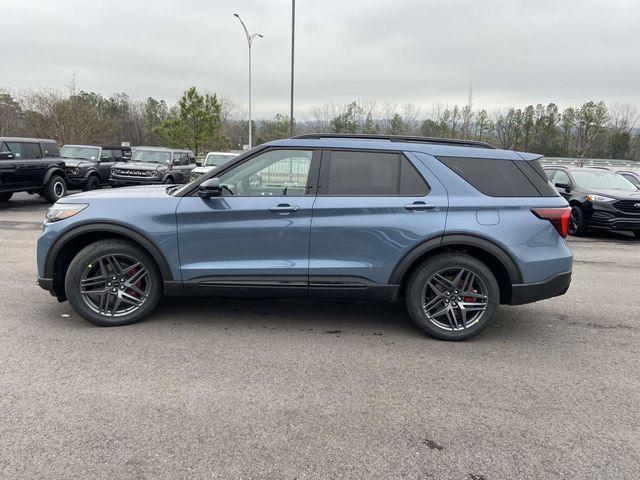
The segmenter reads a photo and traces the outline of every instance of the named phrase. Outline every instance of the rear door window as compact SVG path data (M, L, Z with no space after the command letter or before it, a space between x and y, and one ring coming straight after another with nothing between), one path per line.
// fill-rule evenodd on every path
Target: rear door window
M415 168L403 155L393 152L349 151L331 150L323 159L320 193L324 195L341 196L425 196L429 190L428 185Z
M38 159L42 158L42 154L39 143L24 142L26 143L22 143L23 159Z

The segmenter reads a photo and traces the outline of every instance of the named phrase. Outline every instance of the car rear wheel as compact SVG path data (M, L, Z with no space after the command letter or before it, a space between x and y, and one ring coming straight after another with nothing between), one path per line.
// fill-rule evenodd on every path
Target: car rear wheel
M101 188L101 183L99 178L95 175L91 175L87 180L85 186L83 190L87 191L92 190L97 190Z
M584 216L584 213L581 207L574 205L571 209L568 230L569 234L575 236L583 236L586 232Z
M65 181L62 177L57 175L53 175L44 187L42 191L42 195L48 203L54 203L65 195L67 190Z
M101 326L118 326L134 323L141 320L154 309L162 297L161 278L154 260L144 251L128 242L117 240L108 240L94 243L81 250L71 262L65 280L65 293L75 311L88 321Z
M7 192L9 193L0 193L0 202L6 202L10 200L12 198L13 194L12 192Z
M486 265L470 255L459 253L445 253L426 260L412 273L406 288L406 305L412 320L429 335L439 339L452 341L468 339L480 333L490 322L499 302L500 294L496 279L490 270Z

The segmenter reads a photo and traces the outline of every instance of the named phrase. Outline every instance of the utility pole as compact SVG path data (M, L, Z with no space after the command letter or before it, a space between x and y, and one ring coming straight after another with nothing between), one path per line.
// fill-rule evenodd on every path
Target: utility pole
M294 109L294 64L295 42L295 0L292 0L292 8L291 31L291 74L290 97L290 107L289 130L289 136L292 137L293 135Z

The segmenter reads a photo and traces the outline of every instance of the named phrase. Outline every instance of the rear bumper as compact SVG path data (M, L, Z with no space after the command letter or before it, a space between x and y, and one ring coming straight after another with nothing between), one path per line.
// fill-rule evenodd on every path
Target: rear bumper
M518 305L530 303L562 295L566 293L570 285L571 281L572 272L568 271L554 276L542 282L526 284L513 284L512 291L511 305Z

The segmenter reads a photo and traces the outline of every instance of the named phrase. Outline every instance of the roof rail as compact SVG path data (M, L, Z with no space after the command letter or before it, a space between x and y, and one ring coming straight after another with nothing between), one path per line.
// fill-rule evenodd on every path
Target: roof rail
M311 134L305 134L296 136L291 138L298 139L311 139L334 138L338 139L342 138L349 139L376 140L383 140L393 142L410 142L443 145L451 145L469 147L495 149L496 147L488 143L479 141L458 139L425 137L417 136L386 135L368 134L353 134L331 133L315 133Z

